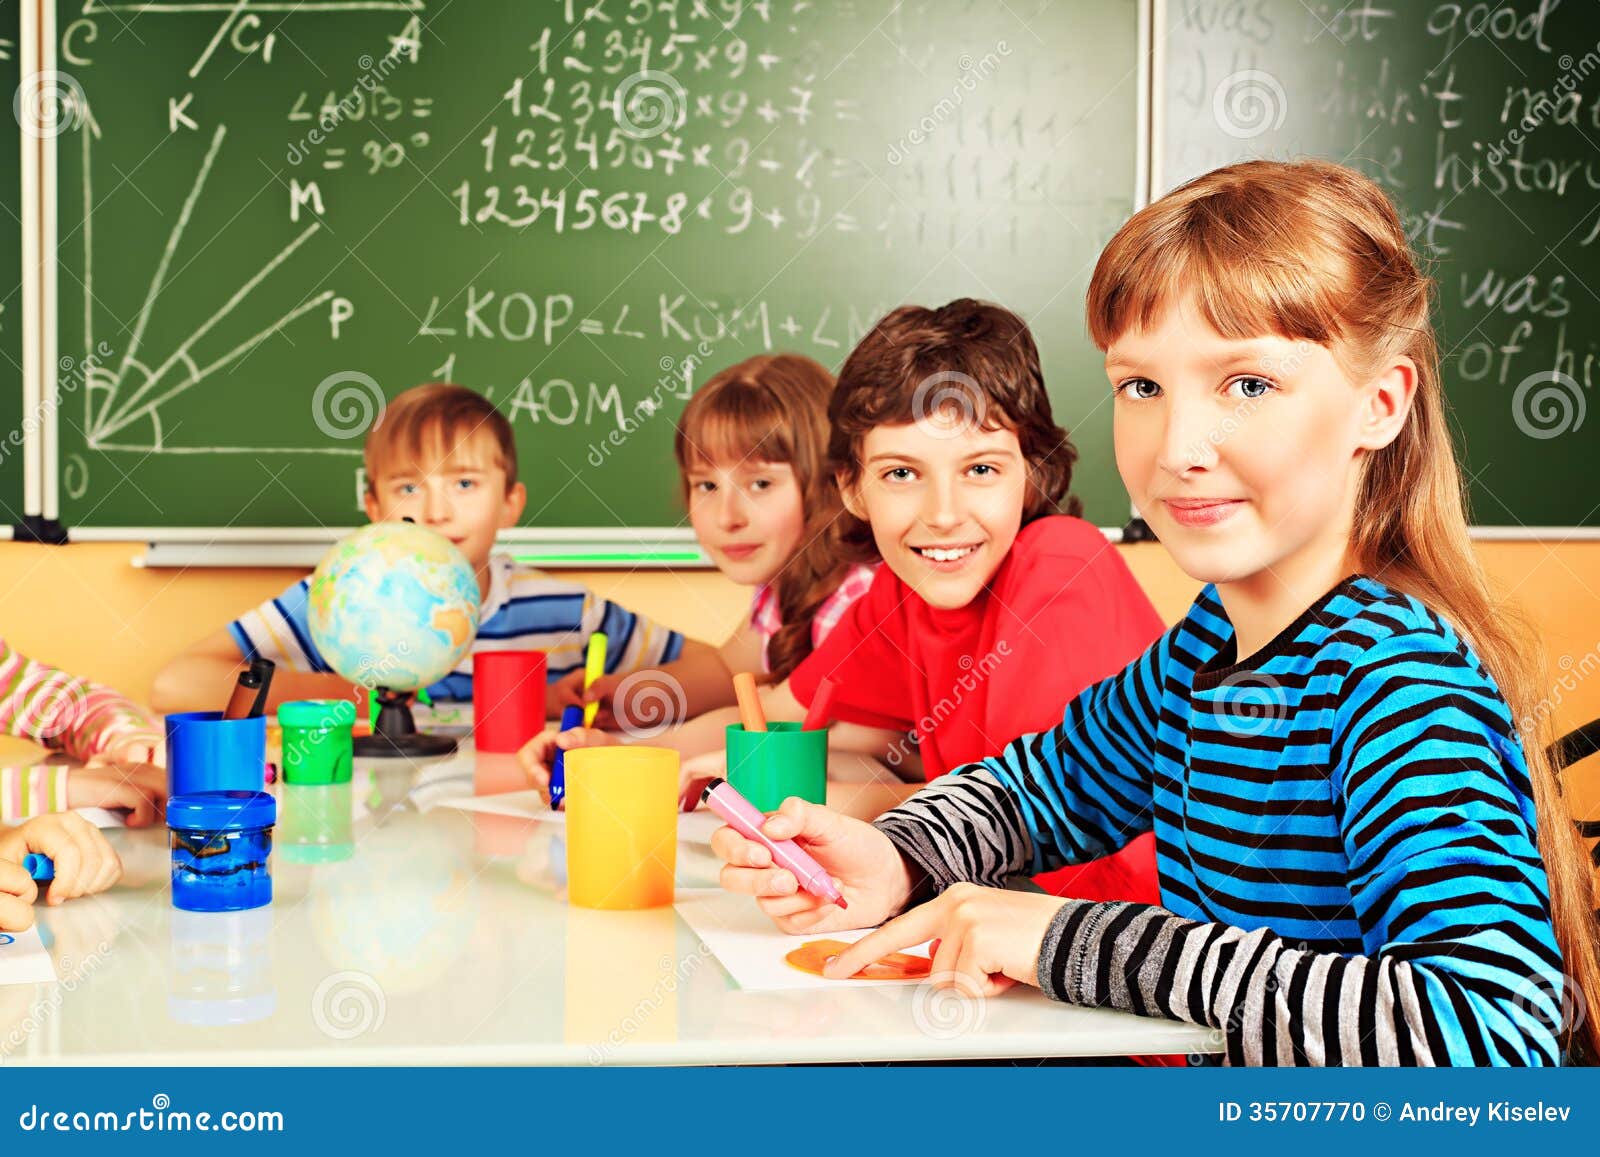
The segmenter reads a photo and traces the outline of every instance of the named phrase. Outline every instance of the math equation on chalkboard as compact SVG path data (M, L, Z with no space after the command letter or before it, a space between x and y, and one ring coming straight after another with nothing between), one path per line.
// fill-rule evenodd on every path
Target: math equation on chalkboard
M670 425L695 386L720 367L769 350L805 353L833 367L885 310L968 295L998 300L1028 317L1039 337L1052 396L1081 439L1109 433L1099 359L1081 325L1082 294L1097 251L1136 205L1141 138L1138 0L1019 6L999 0L298 0L57 0L53 118L45 126L57 158L62 519L68 526L292 526L353 521L361 438L388 398L419 381L449 379L489 394L510 417L531 476L530 523L580 527L679 525ZM1086 460L1080 492L1107 522L1121 522L1126 504L1106 455Z

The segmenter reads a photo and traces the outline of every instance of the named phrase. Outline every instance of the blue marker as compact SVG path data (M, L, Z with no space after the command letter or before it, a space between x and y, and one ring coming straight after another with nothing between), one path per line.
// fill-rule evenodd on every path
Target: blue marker
M550 805L552 810L560 810L565 793L564 774L564 751L558 747L552 765L549 787L550 793ZM570 705L564 708L558 731L564 732L582 724L584 716L584 707L576 705Z
M55 874L53 862L47 855L34 853L24 855L22 866L34 881L45 882L52 880Z

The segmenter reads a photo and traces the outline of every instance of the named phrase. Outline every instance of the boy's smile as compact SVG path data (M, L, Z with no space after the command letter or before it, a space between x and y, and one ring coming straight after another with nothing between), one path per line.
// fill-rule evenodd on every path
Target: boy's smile
M851 511L870 524L878 550L895 574L930 605L944 610L965 607L981 593L1006 557L1020 529L1029 480L1015 431L970 426L953 438L948 430L927 428L932 419L916 422L874 427L862 440L862 474L844 496Z

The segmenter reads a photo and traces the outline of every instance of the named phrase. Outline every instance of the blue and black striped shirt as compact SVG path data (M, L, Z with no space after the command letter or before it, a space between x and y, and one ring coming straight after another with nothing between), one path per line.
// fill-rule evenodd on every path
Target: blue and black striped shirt
M1050 928L1038 962L1041 988L1060 999L1191 1021L1223 1033L1229 1062L1263 1064L1558 1064L1564 977L1552 927L1526 763L1507 707L1488 672L1452 626L1418 601L1359 575L1339 584L1257 654L1236 662L1233 631L1214 589L1207 586L1185 618L1123 672L1087 689L1067 706L1061 726L1014 740L999 756L959 768L877 822L939 890L962 880L987 884L1105 855L1148 829L1156 833L1163 906L1069 901Z

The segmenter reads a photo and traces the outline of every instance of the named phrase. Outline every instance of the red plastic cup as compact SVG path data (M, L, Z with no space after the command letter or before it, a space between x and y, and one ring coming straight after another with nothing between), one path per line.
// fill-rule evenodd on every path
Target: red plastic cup
M529 740L544 729L546 702L546 657L543 651L480 651L473 654L474 743L477 752L498 753L516 752Z

